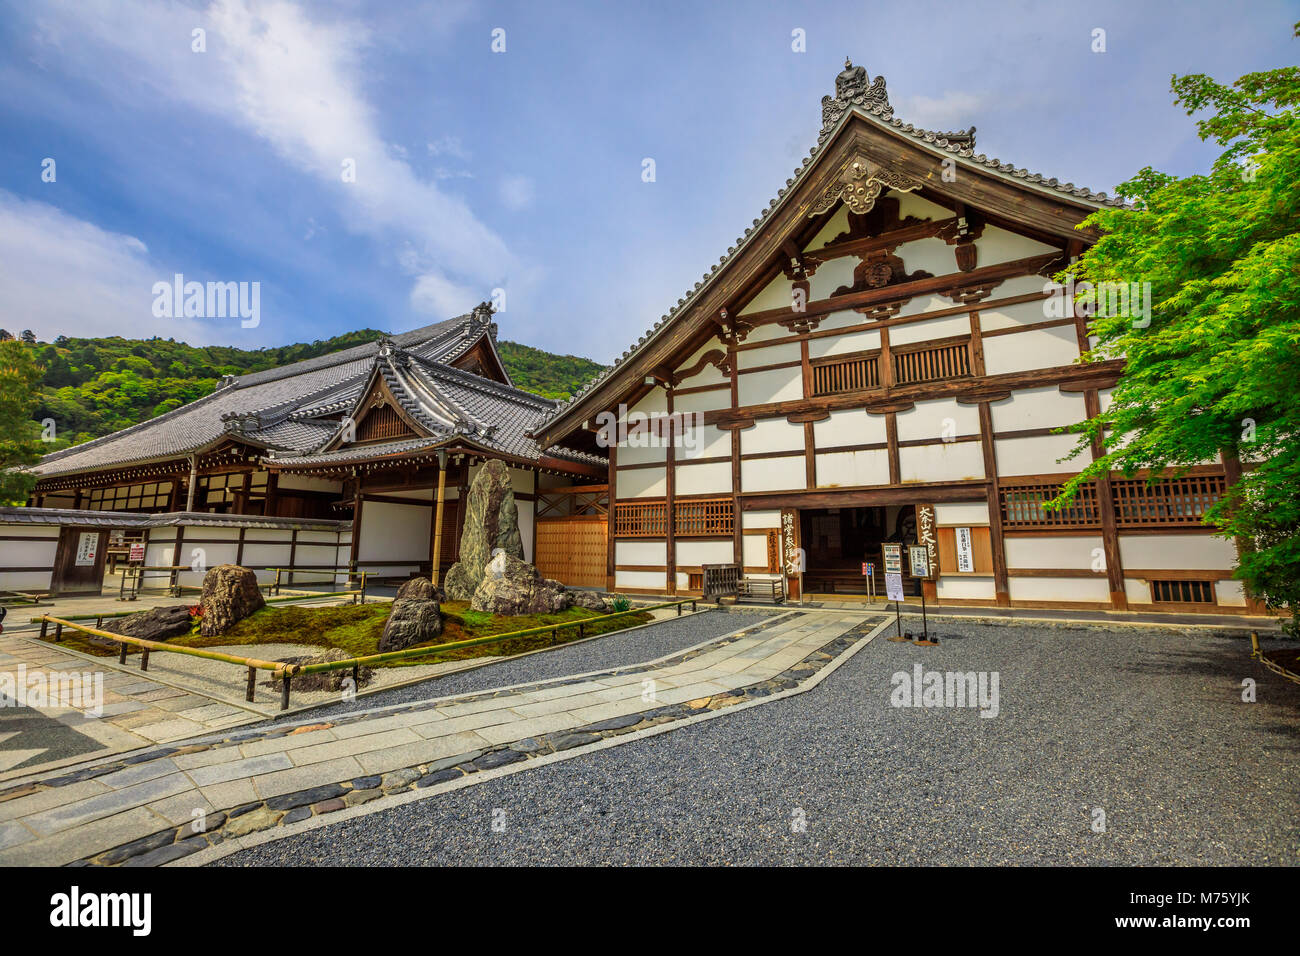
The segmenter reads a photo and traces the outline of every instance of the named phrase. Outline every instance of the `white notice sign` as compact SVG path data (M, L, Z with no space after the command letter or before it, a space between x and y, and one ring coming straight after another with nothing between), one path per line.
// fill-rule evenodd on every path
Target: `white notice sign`
M900 601L904 600L902 580L902 573L886 573L885 577L887 600L894 601Z
M973 550L971 529L967 527L959 527L954 529L955 535L957 566L957 572L974 572Z
M75 566L94 566L96 562L99 537L99 532L85 532L80 535L75 562Z
M909 563L912 576L920 578L929 578L929 570L928 552L925 546L909 546Z

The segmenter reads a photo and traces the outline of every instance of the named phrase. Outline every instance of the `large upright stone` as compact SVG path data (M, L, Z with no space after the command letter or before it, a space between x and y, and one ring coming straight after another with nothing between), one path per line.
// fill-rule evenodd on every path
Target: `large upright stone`
M507 467L503 461L490 459L479 470L470 486L467 497L464 528L460 544L459 559L448 571L444 584L449 601L470 601L484 576L484 568L498 550L521 561L524 555L519 529L518 512Z
M205 575L199 604L201 616L200 633L204 636L218 636L265 605L265 601L258 587L256 576L252 571L238 566L226 564L211 568Z
M560 582L542 577L535 567L503 552L497 554L487 566L485 575L474 593L471 605L473 610L504 615L555 613L565 610L572 605L572 595Z

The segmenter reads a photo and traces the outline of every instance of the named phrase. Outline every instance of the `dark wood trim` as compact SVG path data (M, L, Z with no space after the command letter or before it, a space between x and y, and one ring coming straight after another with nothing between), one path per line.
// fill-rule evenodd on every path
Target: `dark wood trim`
M666 554L668 577L667 585L669 594L676 594L676 538L675 519L676 483L675 478L676 466L675 441L677 424L674 418L674 396L672 391L668 390L666 396L666 409L668 416L668 435L666 471L666 492L665 496L668 518L665 523L666 527Z
M1112 607L1118 610L1126 610L1128 605L1124 584L1124 577L1117 531L1117 519L1114 506L1110 476L1108 472L1097 480L1097 493L1098 511L1101 522L1101 532ZM1094 388L1084 392L1085 413L1090 420L1101 413L1098 391ZM1100 438L1093 438L1091 452L1094 462L1104 455Z
M806 421L803 426L804 430L805 454L805 479L807 488L817 488L816 463L816 452L814 432L814 424Z
M983 463L986 477L989 481L986 498L989 515L990 542L994 575L995 599L998 606L1008 606L1010 602L1008 575L1005 552L1005 539L1001 513L1001 499L990 402L979 403L978 410L980 423Z
M1070 317L1001 328L982 332L984 338L1036 331L1050 328L1074 325L1076 321Z
M901 469L899 451L899 446L896 417L896 412L891 411L886 414L886 427L890 484L895 485L901 484Z

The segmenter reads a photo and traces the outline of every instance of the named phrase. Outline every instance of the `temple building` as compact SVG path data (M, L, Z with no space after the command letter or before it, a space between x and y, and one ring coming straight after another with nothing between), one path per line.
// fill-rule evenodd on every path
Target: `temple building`
M866 591L868 567L879 583L883 543L924 544L932 574L918 586L940 604L1219 611L1260 610L1232 577L1236 547L1201 524L1201 516L1223 492L1235 463L1205 462L1184 476L1148 487L1145 475L1106 478L1088 486L1064 511L1043 508L1079 468L1066 458L1078 438L1057 431L1105 409L1123 361L1077 363L1090 344L1086 320L1050 279L1097 237L1075 228L1092 211L1117 200L976 153L975 130L933 133L895 118L884 79L848 62L823 103L818 144L734 245L613 367L548 416L537 432L538 442L577 445L616 415L627 440L610 448L607 579L617 590L680 593L699 588L705 565L737 563L749 577L786 577L790 590L828 595ZM664 427L693 440L663 440Z
M476 466L491 457L506 461L514 482L527 558L562 582L634 593L682 594L700 591L706 565L734 565L749 579L776 581L791 597L860 595L881 576L884 544L923 545L932 574L911 584L938 604L1240 612L1262 610L1233 578L1236 548L1200 522L1240 466L1213 460L1149 488L1146 475L1101 478L1060 511L1043 507L1078 470L1075 436L1060 431L1105 409L1123 361L1077 362L1090 345L1086 319L1051 279L1097 238L1076 228L1093 210L1118 200L978 154L974 130L934 133L895 118L884 80L848 63L823 103L821 135L807 158L721 259L620 359L563 404L514 389L494 347L496 330L490 308L335 354L223 382L212 395L132 428L45 457L31 504L76 512L169 512L262 516L267 520L351 520L349 563L384 577L447 568L455 560L463 496Z

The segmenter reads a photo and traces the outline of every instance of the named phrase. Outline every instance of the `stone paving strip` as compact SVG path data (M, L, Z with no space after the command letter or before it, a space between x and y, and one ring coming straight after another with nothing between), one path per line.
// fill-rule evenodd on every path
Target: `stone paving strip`
M721 638L663 659L606 671L435 700L164 747L0 789L0 865L161 865L237 837L576 747L794 688L856 643L880 620L859 615L789 613L763 620Z

